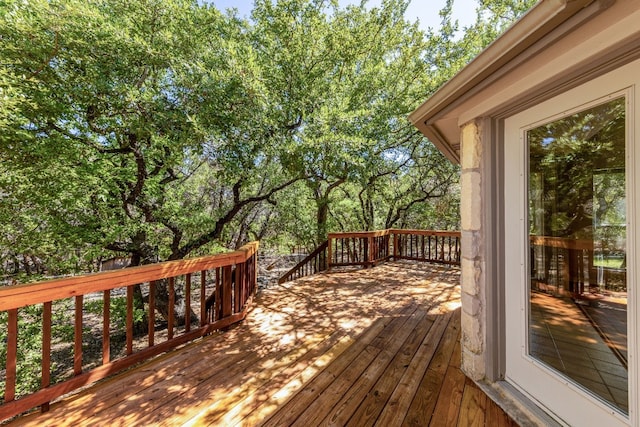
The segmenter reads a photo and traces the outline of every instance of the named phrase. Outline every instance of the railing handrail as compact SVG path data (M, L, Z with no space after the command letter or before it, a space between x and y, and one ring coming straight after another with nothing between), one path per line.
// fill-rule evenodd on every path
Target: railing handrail
M379 237L391 234L392 230L390 229L386 229L384 230L365 231L347 232L334 232L328 233L328 240L336 238L352 238L375 237Z
M578 239L563 237L540 236L531 234L530 239L531 244L539 246L545 246L569 249L594 250L594 241L591 239Z
M128 286L155 280L159 280L244 262L257 253L259 242L251 242L235 251L231 252L188 259L177 260L133 267L117 270L101 272L31 283L12 285L0 288L0 312L36 304Z
M291 276L292 276L305 265L317 257L321 253L327 249L328 243L328 239L322 243L312 252L278 279L278 283L281 284L291 280ZM320 268L319 271L323 271L326 269L326 265L325 268Z
M409 229L390 229L391 234L407 234L422 235L429 236L427 235L436 236L442 236L461 237L461 231L439 230L431 230Z

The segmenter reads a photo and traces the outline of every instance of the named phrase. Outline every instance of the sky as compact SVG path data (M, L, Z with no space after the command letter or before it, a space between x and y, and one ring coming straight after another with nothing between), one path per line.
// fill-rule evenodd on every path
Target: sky
M419 20L421 28L426 29L429 27L436 29L440 27L440 17L438 13L445 4L447 0L412 0L412 1L406 12L406 18L412 22ZM472 24L475 19L475 10L477 6L477 0L454 0L453 13L453 17L459 21L460 28ZM240 16L244 16L248 17L252 8L253 0L210 0L219 9L236 8ZM345 6L349 4L359 4L360 0L339 0L341 6ZM369 0L369 3L373 6L379 5L381 0Z

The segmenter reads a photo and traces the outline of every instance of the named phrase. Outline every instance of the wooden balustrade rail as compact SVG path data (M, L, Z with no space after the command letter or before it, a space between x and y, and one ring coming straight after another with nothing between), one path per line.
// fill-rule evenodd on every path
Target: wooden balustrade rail
M258 242L253 242L234 252L192 259L173 261L87 275L0 288L0 313L6 312L8 331L6 344L6 359L4 393L0 407L0 422L40 405L44 412L53 399L118 372L137 363L217 330L225 328L244 319L256 289L257 279L257 258ZM41 390L17 397L16 386L18 363L17 356L23 332L20 327L20 312L27 307L42 305ZM73 377L51 385L52 355L52 331L56 310L67 310L59 307L60 301L73 300ZM96 299L96 293L101 296L102 308L101 330L102 342L102 355L99 366L84 370L83 365L83 338L84 317L87 298ZM110 342L116 326L112 320L114 295L119 290L126 303L126 319L123 333L126 337L124 356L114 360L110 353ZM134 294L138 285L144 285L148 290L144 308L147 319L147 346L139 350L134 350ZM169 302L165 320L158 322L156 314L160 290L166 291ZM199 292L198 325L192 325L192 286ZM176 302L179 291L186 307L183 324L178 324L176 316ZM159 324L166 329L166 341L156 342L156 328Z
M329 264L327 268L343 266L361 266L368 267L392 259L404 259L456 265L460 265L460 232L454 231L412 230L389 229L380 231L343 233L330 233L328 237L329 245Z
M461 243L460 245L461 233L457 231L410 230L395 230L391 230L394 236L394 250L393 255L394 259L406 259L453 265L460 265L461 253Z
M279 279L279 284L336 267L353 266L370 267L390 259L405 259L454 265L460 265L460 231L411 230L389 229L375 231L336 233L328 233L328 240Z
M327 255L328 241L325 241L306 257L281 277L279 278L278 283L281 284L291 280L293 280L318 273L327 269Z
M597 293L604 289L613 288L619 291L626 290L627 282L627 274L625 262L621 267L615 268L607 266L597 265L596 253L602 254L605 250L595 243L593 239L579 239L532 235L530 239L530 272L534 288L561 293L565 292L574 296L586 293Z
M388 260L391 256L390 250L391 234L391 230L380 230L382 231L338 233L329 233L328 238L329 245L328 254L329 263L328 268L344 266L358 266L369 267Z

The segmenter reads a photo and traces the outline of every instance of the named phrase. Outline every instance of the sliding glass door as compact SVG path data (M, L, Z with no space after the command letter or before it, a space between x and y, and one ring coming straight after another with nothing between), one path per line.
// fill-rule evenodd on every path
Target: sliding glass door
M637 64L632 64L622 71L606 76L505 120L505 234L507 240L505 275L507 379L570 425L623 425L631 423L635 416L637 365L635 361L636 319L635 263L632 257L637 239L635 221L637 198L631 190L636 187L636 167L634 162L635 83ZM626 79L628 84L619 86Z

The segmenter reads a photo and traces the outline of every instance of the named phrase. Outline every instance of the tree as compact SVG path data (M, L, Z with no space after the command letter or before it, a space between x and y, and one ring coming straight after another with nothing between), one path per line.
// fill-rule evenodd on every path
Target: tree
M338 9L335 2L309 1L302 0L274 2L266 0L257 2L254 12L256 49L260 52L272 96L279 97L284 108L280 111L278 120L285 123L295 131L287 164L292 170L305 175L308 189L315 203L317 244L326 239L332 195L340 187L349 182L366 182L378 163L384 162L384 152L400 144L401 128L407 126L406 117L421 96L420 83L428 72L424 61L425 45L423 35L416 26L406 23L404 15L408 2L397 0L384 1L380 8L350 7Z
M287 130L272 127L267 113L271 110L260 95L260 80L253 65L253 52L245 37L246 24L205 5L183 0L163 2L131 1L88 2L58 1L11 2L4 6L1 55L8 65L2 74L3 93L12 92L12 100L2 112L2 168L24 185L16 186L5 180L3 192L11 195L21 213L40 213L25 218L25 224L13 234L23 234L29 219L41 218L38 231L76 249L84 244L107 250L130 254L133 266L163 259L180 259L221 239L226 227L238 216L300 178L276 172L279 155L277 141L287 137ZM166 316L166 290L159 284L158 310ZM140 305L143 297L137 287L136 301ZM207 197L213 193L222 195L217 200Z
M0 5L0 99L0 193L5 245L13 249L2 254L8 265L22 262L27 269L41 262L57 274L91 268L91 260L111 252L130 254L134 265L157 260L173 259L238 245L251 236L269 236L275 219L294 221L278 228L296 227L313 215L308 211L313 205L317 243L338 221L367 228L410 221L410 212L444 191L438 182L452 184L450 169L435 167L427 143L405 120L408 113L488 42L496 22L502 25L512 17L503 10L522 10L524 2L483 1L473 33L456 40L457 23L451 21L451 2L442 10L443 31L424 33L404 19L407 0L384 0L380 7L368 7L366 3L341 9L335 0L257 0L250 22L193 0L148 1L12 0ZM346 209L354 207L361 210L356 224L347 221ZM306 210L295 218L284 213L285 205ZM340 200L343 194L353 195L353 205ZM296 239L307 239L309 234L295 231Z
M81 240L112 250L131 254L134 265L162 258L179 259L221 237L225 226L247 207L266 199L295 181L296 177L268 173L279 160L275 142L286 137L286 130L271 127L268 119L254 127L255 114L270 110L260 95L260 79L252 65L253 53L244 36L245 26L235 18L221 15L216 9L186 1L178 0L170 2L34 2L30 11L16 1L8 6L7 26L3 26L3 56L13 64L7 87L19 90L23 98L2 136L6 167L21 175L42 177L26 191L44 202L50 227L58 226L78 233ZM191 197L208 186L219 187L224 195L217 206L202 207L203 198ZM201 209L195 223L187 212L195 208ZM32 43L34 28L42 43ZM204 188L193 188L201 178Z

